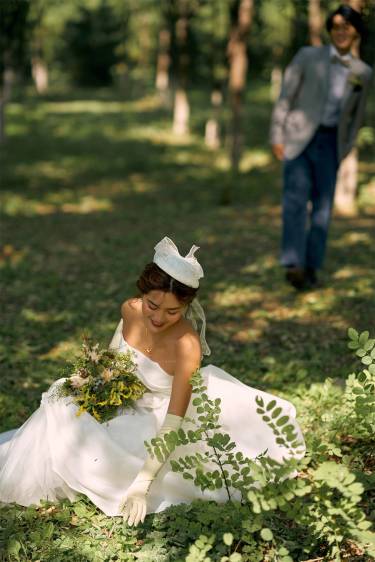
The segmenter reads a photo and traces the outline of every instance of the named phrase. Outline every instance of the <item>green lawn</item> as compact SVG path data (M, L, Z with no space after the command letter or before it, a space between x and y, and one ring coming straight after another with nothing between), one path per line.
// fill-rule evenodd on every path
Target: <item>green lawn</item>
M38 406L40 395L58 375L67 357L78 348L84 330L103 344L109 341L118 320L121 301L135 293L135 280L145 262L152 260L154 244L168 234L184 252L194 243L202 247L198 255L206 274L200 293L208 319L208 340L213 352L209 360L251 385L287 397L296 403L305 431L320 422L326 404L318 398L327 376L334 381L330 400L340 401L340 388L356 362L347 349L347 328L375 331L373 220L370 213L370 177L375 171L371 152L361 152L360 178L362 207L356 218L334 217L322 289L298 294L284 283L279 261L281 169L269 154L267 141L270 106L265 88L259 86L248 94L244 122L246 138L241 173L232 185L225 150L210 152L203 143L204 122L208 115L208 95L198 92L192 95L192 135L179 141L170 133L171 115L153 96L125 102L113 92L83 93L67 99L28 99L7 105L7 140L2 153L2 209L1 300L2 312L0 357L3 365L0 398L0 431L19 426ZM132 550L142 551L145 532L129 530L97 513L92 519L97 527L79 522L73 506L67 505L60 510L3 509L9 522L5 529L28 529L35 518L35 528L42 529L40 537L28 537L20 560L107 560L102 536L115 536ZM149 520L148 544L157 545L168 515ZM43 554L31 545L49 541L56 531L70 546L50 542L51 551ZM232 205L220 205L223 188L231 186ZM162 543L158 552L141 560L167 560ZM88 542L87 553L78 539L82 531ZM92 507L81 501L81 509L91 511Z

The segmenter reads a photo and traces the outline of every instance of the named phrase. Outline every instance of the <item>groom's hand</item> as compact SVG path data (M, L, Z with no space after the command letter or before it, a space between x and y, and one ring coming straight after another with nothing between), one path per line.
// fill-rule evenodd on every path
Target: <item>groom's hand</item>
M273 144L272 147L272 151L274 155L278 160L282 161L284 158L284 144L278 143L280 144Z
M129 488L125 496L120 503L119 509L123 514L124 521L128 523L129 526L137 526L140 522L143 523L146 515L147 507L146 497L151 483L151 481L139 481L135 480Z

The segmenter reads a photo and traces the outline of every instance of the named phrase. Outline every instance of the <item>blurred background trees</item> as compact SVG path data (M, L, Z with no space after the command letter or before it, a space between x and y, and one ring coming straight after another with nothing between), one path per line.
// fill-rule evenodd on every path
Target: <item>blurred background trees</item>
M332 0L126 0L32 0L11 0L1 3L0 69L1 75L0 114L4 114L4 105L9 98L11 83L16 82L18 95L25 95L32 90L39 95L63 95L76 88L111 87L121 96L133 99L156 92L165 106L171 113L171 126L175 135L187 135L194 112L189 100L189 91L200 90L212 110L203 132L206 144L214 150L224 143L228 150L233 172L238 171L242 147L241 124L244 95L259 80L268 83L270 100L274 100L279 93L283 70L300 46L307 44L320 45L328 40L324 24L327 14L340 3ZM362 12L368 28L367 38L356 48L366 62L373 65L375 61L375 3L371 0L342 0ZM340 190L354 199L356 171L356 155L354 151L349 167L344 166L339 182L347 184ZM367 126L367 140L373 134Z

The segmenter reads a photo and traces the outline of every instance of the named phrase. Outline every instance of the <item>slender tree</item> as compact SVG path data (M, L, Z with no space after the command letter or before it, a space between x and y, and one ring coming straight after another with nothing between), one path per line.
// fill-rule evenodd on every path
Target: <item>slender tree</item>
M177 67L176 86L174 102L173 127L173 132L179 136L187 134L189 131L190 106L187 91L189 79L189 65L190 61L189 52L189 33L190 21L193 14L191 3L187 0L176 0L176 8L177 14L175 26L176 64Z
M310 40L310 44L314 46L320 46L322 43L321 37L322 29L322 21L320 5L320 0L309 0L308 13L309 34Z
M358 149L355 146L341 163L336 184L335 199L335 207L338 212L343 215L352 215L356 213L356 197L358 189ZM347 0L343 2L349 5L354 9L361 13L365 7L366 2L363 0ZM353 56L359 57L360 45L360 37L355 44L352 51Z
M169 79L169 75L171 60L171 56L170 52L171 46L171 31L168 26L168 22L166 18L162 16L162 24L158 36L158 49L156 71L156 88L163 102L167 104L170 83Z
M210 67L211 91L210 97L211 105L211 114L206 123L205 130L205 145L212 149L217 149L220 145L220 120L223 104L223 95L224 83L227 79L228 75L225 57L225 44L228 32L228 14L226 2L222 0L214 0L206 6L207 12L205 16L209 23L208 48L208 58Z
M248 64L247 49L247 41L252 21L253 11L253 0L236 0L231 7L231 28L227 51L230 65L229 76L229 92L232 115L230 146L231 169L234 174L238 174L241 153L242 137L241 125L243 105L242 100L246 82Z
M31 5L30 9L29 20L33 29L31 36L31 60L32 76L35 84L36 90L39 94L43 94L48 90L49 78L47 59L45 51L46 36L48 32L45 25L45 18L47 7L46 3L40 0L35 0Z
M27 32L27 15L29 8L29 2L9 0L8 2L0 2L0 142L5 141L5 110L6 104L10 98L16 70L21 64L25 55Z

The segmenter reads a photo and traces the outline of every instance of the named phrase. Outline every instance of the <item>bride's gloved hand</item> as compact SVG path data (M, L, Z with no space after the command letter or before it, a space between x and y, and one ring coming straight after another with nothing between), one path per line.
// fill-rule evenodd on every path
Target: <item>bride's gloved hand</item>
M153 481L156 477L158 473L165 463L158 460L156 457L152 458L148 456L141 470L133 482L128 489L125 496L120 502L119 511L123 513L124 520L131 526L136 526L145 519L147 508L146 496ZM172 414L167 414L162 426L156 437L161 438L168 433L172 431L178 431L181 425L183 417Z

